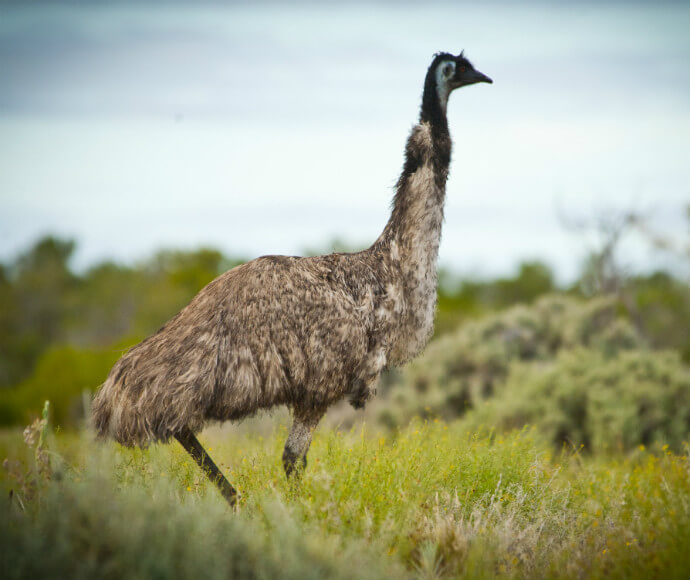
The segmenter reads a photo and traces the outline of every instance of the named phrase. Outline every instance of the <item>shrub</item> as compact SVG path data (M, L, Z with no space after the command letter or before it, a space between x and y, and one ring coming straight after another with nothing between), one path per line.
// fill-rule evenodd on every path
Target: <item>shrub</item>
M556 445L569 443L589 449L611 449L630 450L640 445L665 444L679 451L690 432L690 370L684 366L677 352L625 351L611 358L593 349L577 349L560 353L555 362L546 366L515 364L500 395L487 402L466 420L472 425L484 423L502 429L520 428L526 424L534 424Z
M84 405L82 399L84 392L91 393L104 381L111 367L122 353L122 349L80 349L68 346L50 348L40 358L32 374L26 380L15 387L3 389L0 393L0 424L13 424L27 422L31 416L39 415L45 400L50 400L53 406L53 421L62 427L77 425L84 417Z
M642 347L642 340L629 322L621 315L617 301L613 298L600 298L586 302L561 295L554 295L540 299L531 307L519 306L462 326L454 333L443 336L430 345L424 355L409 365L385 392L386 400L381 403L379 418L392 427L403 424L416 413L450 419L462 415L499 391L509 374L511 365L517 362L540 364L553 360L560 350L587 347L611 356L622 350Z

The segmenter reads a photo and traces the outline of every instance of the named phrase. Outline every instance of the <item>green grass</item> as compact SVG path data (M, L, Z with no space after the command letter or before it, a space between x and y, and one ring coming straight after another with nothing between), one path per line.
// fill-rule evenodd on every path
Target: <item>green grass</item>
M602 457L569 451L554 455L552 446L531 429L504 435L467 433L460 423L415 422L393 436L370 435L362 428L345 433L329 429L318 429L300 485L285 480L279 460L286 432L282 427L267 436L238 433L228 440L211 431L200 438L242 495L234 514L177 444L133 451L94 443L87 434L52 435L47 448L52 473L37 474L36 449L23 444L19 432L7 432L0 437L0 452L9 458L1 479L5 497L14 492L0 514L1 576L5 578L500 578L687 578L690 571L690 460L667 449L637 449L633 454Z

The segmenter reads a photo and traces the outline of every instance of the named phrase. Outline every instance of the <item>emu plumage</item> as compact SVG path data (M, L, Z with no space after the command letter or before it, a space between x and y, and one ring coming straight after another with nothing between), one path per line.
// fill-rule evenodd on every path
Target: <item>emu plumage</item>
M355 253L339 253L316 257L264 256L224 273L201 290L189 305L151 336L130 350L116 363L94 401L93 414L96 431L129 447L177 438L201 465L205 465L194 435L209 422L237 420L280 404L289 406L295 419L282 456L288 475L298 463L305 463L313 430L329 406L345 397L358 409L374 395L378 378L384 368L403 364L422 350L432 333L436 299L436 267L451 150L446 114L447 98L453 89L478 82L491 82L461 55L437 54L426 75L420 120L407 141L404 167L397 184L392 213L383 233L369 249Z

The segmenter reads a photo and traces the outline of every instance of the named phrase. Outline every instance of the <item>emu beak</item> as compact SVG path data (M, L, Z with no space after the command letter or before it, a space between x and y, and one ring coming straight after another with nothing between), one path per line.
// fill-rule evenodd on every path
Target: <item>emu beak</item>
M468 72L466 76L467 84L473 84L483 82L487 83L492 84L493 82L491 78L476 70Z

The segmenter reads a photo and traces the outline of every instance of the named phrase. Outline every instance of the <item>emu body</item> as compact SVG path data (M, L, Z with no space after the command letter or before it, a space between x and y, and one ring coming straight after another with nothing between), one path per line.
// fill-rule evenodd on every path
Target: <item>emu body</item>
M153 335L127 352L115 365L93 403L94 424L100 436L111 436L126 447L177 438L217 484L219 472L193 435L209 422L237 420L280 404L291 408L295 419L282 457L288 476L299 462L305 464L313 431L329 406L346 397L356 409L362 407L375 393L377 380L384 367L403 364L422 350L432 333L436 299L436 268L451 147L446 116L447 97L454 88L478 82L491 82L461 55L437 54L426 75L420 120L408 137L403 171L397 183L392 214L382 234L370 248L360 252L311 257L264 256L226 272L202 289L192 302ZM220 489L231 504L235 501L234 489L224 479Z

